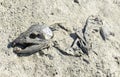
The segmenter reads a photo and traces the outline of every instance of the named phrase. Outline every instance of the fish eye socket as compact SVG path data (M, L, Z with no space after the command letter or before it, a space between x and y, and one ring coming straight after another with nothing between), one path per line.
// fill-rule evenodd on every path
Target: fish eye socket
M42 34L38 34L37 37L41 39L45 39L44 35Z
M31 33L29 37L32 39L34 39L38 36L34 33Z

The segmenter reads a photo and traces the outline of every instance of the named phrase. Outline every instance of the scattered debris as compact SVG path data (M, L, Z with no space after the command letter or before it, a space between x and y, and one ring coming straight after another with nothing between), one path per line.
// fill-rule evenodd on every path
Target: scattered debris
M100 30L100 34L103 40L106 40L107 39L107 35L104 29L101 27Z
M87 63L87 64L91 64L90 63L87 59L83 58L83 61Z
M63 26L59 23L58 24L59 27L67 32L70 31L68 29Z
M114 57L114 59L115 59L117 64L120 65L120 57Z
M79 1L78 0L74 0L75 3L79 4Z

